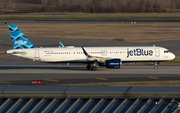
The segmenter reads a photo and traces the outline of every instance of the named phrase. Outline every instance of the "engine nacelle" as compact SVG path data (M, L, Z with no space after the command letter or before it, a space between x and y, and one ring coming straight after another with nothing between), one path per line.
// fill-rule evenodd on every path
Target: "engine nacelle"
M121 59L110 59L112 60L107 60L106 63L106 67L109 68L120 68L121 64Z

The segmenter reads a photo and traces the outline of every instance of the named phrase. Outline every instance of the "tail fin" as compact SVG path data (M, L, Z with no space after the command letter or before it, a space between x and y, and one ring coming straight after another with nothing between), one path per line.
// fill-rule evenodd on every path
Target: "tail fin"
M21 49L34 48L38 48L34 46L30 43L30 42L18 28L16 25L8 25L10 34L11 36L12 41L14 49Z

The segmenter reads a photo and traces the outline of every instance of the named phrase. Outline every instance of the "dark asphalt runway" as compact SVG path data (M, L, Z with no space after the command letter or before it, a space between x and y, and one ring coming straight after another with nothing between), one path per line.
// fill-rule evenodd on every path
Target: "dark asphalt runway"
M73 75L75 78L71 79L58 79L61 78L57 76L72 76L72 75L72 74L63 74L51 73L47 74L37 73L1 73L0 77L2 78L6 78L8 77L12 79L13 78L19 78L21 79L12 81L10 80L4 81L0 81L0 85L32 85L31 82L33 80L39 80L44 81L44 84L47 85L62 85L85 83L97 83L120 82L127 82L144 81L161 81L180 80L180 74L114 74L112 77L112 74L104 74L104 78L103 76L99 76L99 74L74 74ZM93 76L90 78L78 78L78 76L89 76L87 77ZM23 77L24 79L25 80L21 80Z
M92 71L86 70L86 69L85 65L81 64L77 64L79 65L60 65L62 66L54 65L1 65L0 68L0 85L5 85L9 84L14 85L31 85L31 81L34 80L40 80L45 81L46 86L47 85L55 85L68 84L83 83L87 83L108 82L117 82L138 81L157 81L176 80L180 80L180 73L179 75L180 66L162 66L160 65L158 69L153 69L153 65L143 66L122 66L122 68L118 69L108 69L100 67L99 67L97 71Z

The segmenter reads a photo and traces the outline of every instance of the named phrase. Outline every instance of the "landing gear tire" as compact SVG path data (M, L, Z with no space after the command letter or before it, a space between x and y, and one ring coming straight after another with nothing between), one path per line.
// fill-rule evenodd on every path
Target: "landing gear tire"
M154 69L158 69L158 66L154 66Z
M92 68L92 67L89 63L87 66L87 70L91 70Z
M96 65L95 67L94 65L92 68L93 71L96 71L97 69Z

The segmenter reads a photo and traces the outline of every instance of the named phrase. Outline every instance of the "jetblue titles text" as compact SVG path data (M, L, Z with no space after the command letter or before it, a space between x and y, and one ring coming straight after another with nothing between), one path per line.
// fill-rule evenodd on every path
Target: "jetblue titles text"
M131 50L127 49L127 58L131 56L152 56L153 55L153 51L151 50L137 49Z

